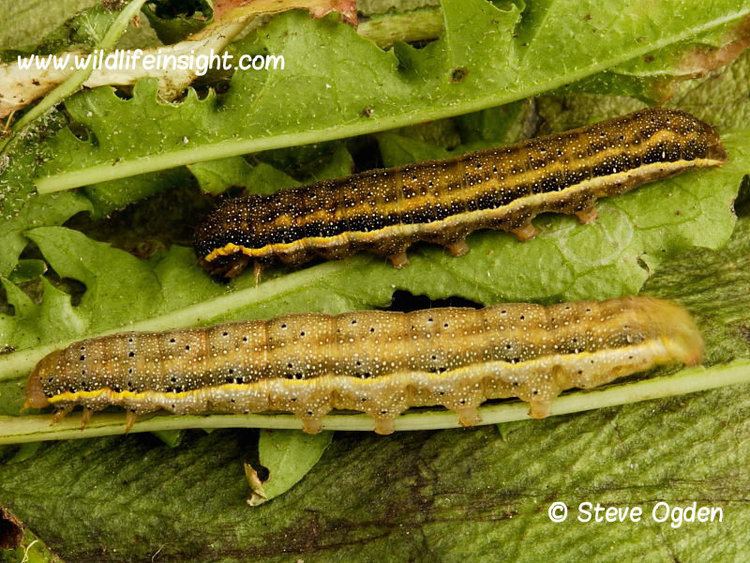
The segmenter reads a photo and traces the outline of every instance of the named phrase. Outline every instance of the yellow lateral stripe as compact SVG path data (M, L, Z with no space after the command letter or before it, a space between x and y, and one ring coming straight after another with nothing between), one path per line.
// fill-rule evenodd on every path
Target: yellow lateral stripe
M466 376L475 371L493 366L510 371L522 371L528 369L533 369L534 365L557 360L563 362L572 360L584 361L592 357L603 356L615 353L632 354L641 349L647 349L660 345L660 338L652 338L633 346L603 349L592 352L579 352L572 354L556 354L537 357L522 362L512 363L500 360L489 362L482 362L439 373L406 371L402 371L371 378L361 378L354 376L331 375L299 380L279 378L272 378L241 384L232 383L205 387L179 392L140 391L142 392L125 391L115 392L108 388L104 388L91 391L64 392L48 398L49 403L53 405L64 403L81 403L105 396L115 403L127 400L134 402L146 401L157 397L181 400L208 391L224 391L228 393L247 390L254 387L262 388L272 384L280 384L285 387L305 387L316 381L328 381L334 379L344 379L351 382L356 381L358 385L381 385L384 379L398 379L414 374L436 379ZM662 341L662 348L667 349Z
M485 209L453 215L441 220L425 223L403 224L392 225L373 231L351 231L328 237L308 237L287 243L274 243L255 249L232 243L213 250L203 260L210 262L221 256L228 256L240 252L252 258L281 254L289 254L308 247L325 248L337 247L344 239L353 242L372 242L396 236L407 236L418 233L434 233L450 227L476 222L482 219L497 219L508 215L515 209L522 206L563 200L578 192L585 191L606 184L614 183L634 176L645 175L658 169L670 169L675 170L703 166L713 166L722 162L712 159L696 159L691 161L681 160L669 163L653 163L623 172L602 177L592 178L566 188L557 192L535 194L517 199L505 206L492 209Z
M501 179L492 175L489 180L484 179L471 186L464 185L458 190L452 191L449 196L452 202L469 202L486 191L498 188L511 189L517 186L532 183L538 178L548 174L564 171L576 172L590 169L612 157L622 154L623 148L619 146L612 146L585 158L578 158L566 164L561 161L552 161L543 168L537 169L527 169ZM435 199L435 193L419 195L405 200L401 199L401 190L395 190L396 201L380 204L379 210L383 214L398 212L406 212L430 205ZM639 151L630 150L630 154L635 153L642 158L647 151L665 140L671 139L676 134L671 131L661 130L647 140L638 145ZM370 203L366 201L350 208L341 208L336 211L342 215L337 220L350 218L369 213ZM325 221L331 217L326 210L317 210L301 218L304 220L297 226L303 226L316 221ZM466 160L462 157L453 162L453 166L464 165L462 173L454 177L449 174L448 179L465 179ZM693 133L679 138L684 142L697 138L697 134ZM275 221L270 222L269 227L284 228ZM486 162L482 167L489 167L494 163ZM398 170L399 174L403 174L404 170Z

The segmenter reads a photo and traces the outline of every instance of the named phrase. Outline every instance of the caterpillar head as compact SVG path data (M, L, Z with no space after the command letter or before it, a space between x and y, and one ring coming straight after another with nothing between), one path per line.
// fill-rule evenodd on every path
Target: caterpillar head
M44 408L50 404L48 399L45 393L43 381L53 373L56 367L56 360L59 352L53 352L41 360L30 376L27 383L25 391L25 401L23 407L24 409L33 408Z
M676 303L669 301L657 299L647 299L651 302L650 311L651 322L655 327L659 327L662 342L670 357L676 361L689 366L698 364L702 361L704 350L704 343L700 332L694 320L684 308ZM641 297L641 303L646 301Z

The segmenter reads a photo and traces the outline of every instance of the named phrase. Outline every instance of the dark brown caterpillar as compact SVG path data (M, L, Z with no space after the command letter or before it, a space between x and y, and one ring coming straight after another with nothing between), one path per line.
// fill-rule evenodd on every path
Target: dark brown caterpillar
M263 196L250 196L230 200L219 206L197 229L195 248L204 267L213 274L234 277L253 260L258 270L262 264L276 261L297 266L318 256L335 260L364 250L388 257L397 268L407 264L406 249L419 240L443 245L455 256L469 251L464 238L476 229L497 229L511 232L523 241L537 234L531 222L536 215L546 212L576 214L582 222L594 221L596 199L625 192L641 184L689 169L719 165L727 158L717 133L711 126L682 111L656 108L643 110L619 118L559 134L526 141L507 147L487 150L444 161L425 162L392 169L376 170Z
M582 302L545 306L530 304L504 304L483 309L443 308L404 313L361 311L340 315L306 314L165 333L126 333L76 343L41 360L28 381L26 406L41 408L52 403L63 415L79 404L85 406L84 422L97 410L116 404L129 410L129 426L138 414L163 409L176 413L288 411L300 416L308 433L321 430L321 418L334 408L362 411L374 416L377 433L393 432L393 419L410 406L442 405L457 412L463 425L479 423L477 407L487 399L517 396L530 403L531 417L546 417L552 400L564 389L575 387L590 388L661 364L700 362L703 346L701 336L687 312L672 302L634 297L598 302Z

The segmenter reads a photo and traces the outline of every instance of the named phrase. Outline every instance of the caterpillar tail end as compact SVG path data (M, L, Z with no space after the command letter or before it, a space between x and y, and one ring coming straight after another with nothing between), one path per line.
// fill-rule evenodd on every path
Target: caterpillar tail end
M713 161L712 165L723 165L727 160L728 156L725 148L722 143L721 138L715 128L705 125L709 128L707 156L709 161Z

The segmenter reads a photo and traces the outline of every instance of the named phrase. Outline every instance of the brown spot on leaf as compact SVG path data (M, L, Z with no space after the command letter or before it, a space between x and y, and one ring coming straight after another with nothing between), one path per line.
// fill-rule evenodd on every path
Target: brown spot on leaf
M451 72L451 82L456 83L463 81L469 72L467 68L463 67L455 67Z
M750 16L743 18L734 30L728 34L726 43L721 47L697 46L684 54L678 68L691 77L700 77L735 60L742 52L750 46Z
M23 537L23 527L20 521L14 515L4 508L0 507L0 549L15 549L20 545Z

